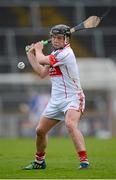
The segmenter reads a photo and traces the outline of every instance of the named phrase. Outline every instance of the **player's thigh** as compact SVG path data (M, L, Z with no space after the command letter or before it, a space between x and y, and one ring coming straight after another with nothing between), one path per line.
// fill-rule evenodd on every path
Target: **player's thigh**
M78 124L79 121L81 117L82 113L81 111L78 111L74 109L71 109L67 110L67 111L65 115L65 121L66 125L73 124L73 125Z
M44 116L42 116L39 121L38 126L37 124L37 129L44 131L46 133L47 132L58 123L59 123L59 121L54 119L50 119Z

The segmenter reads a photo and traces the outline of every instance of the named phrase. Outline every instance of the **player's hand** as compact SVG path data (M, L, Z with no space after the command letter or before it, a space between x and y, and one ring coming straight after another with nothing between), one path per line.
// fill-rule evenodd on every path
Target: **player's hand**
M43 45L42 41L35 43L34 48L35 46L35 50L39 51L40 49L42 51L44 45Z
M25 47L26 52L27 54L30 53L35 54L35 49L34 45L35 45L33 42L32 44Z

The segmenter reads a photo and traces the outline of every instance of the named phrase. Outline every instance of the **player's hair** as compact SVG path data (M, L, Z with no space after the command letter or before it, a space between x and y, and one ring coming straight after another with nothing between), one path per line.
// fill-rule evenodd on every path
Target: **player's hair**
M70 27L64 24L59 24L54 26L53 26L50 31L50 35L51 37L54 33L56 35L57 34L61 34L65 36L63 37L70 37L71 36Z

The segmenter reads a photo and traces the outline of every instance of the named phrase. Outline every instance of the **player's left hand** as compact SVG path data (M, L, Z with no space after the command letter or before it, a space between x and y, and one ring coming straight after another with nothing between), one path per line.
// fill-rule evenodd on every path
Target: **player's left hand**
M32 44L25 47L26 53L29 54L30 53L35 54L34 43L32 43Z

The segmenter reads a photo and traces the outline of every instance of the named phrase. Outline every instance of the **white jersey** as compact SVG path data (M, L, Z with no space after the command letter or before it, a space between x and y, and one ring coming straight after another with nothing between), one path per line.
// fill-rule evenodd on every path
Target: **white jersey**
M78 67L75 56L72 50L69 45L68 45L63 48L64 49L53 51L49 57L51 66L49 70L49 74L51 78L52 83L52 87L51 98L48 104L43 113L43 116L47 117L50 119L64 120L65 118L65 112L66 114L67 110L72 109L83 112L84 111L85 103L85 99L83 91L80 84L79 74Z
M82 91L82 89L80 83L79 72L78 67L75 56L71 48L70 49L70 45L68 45L63 48L64 49L53 51L50 56L50 61L51 67L49 71L49 74L51 78L52 84L52 90L51 97L57 99L55 100L60 99L69 98L73 96L73 95L77 95L78 93Z

